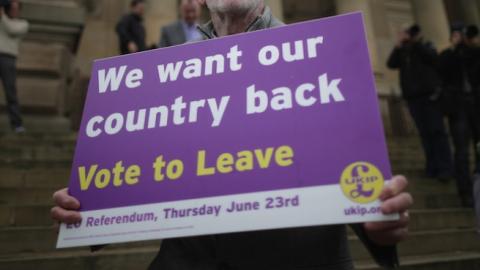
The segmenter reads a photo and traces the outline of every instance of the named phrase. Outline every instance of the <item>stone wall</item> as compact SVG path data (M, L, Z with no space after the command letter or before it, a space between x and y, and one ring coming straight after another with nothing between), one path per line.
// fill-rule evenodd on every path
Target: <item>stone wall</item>
M22 47L22 52L19 62L19 93L22 104L28 108L39 107L62 114L68 113L71 108L76 108L83 103L76 99L85 95L77 92L82 90L83 81L89 77L93 60L118 55L118 41L114 30L119 18L127 12L130 0L25 0L24 16L32 22L32 30ZM392 135L410 134L415 131L401 99L397 72L386 69L385 63L394 44L399 31L407 25L418 22L424 30L426 39L434 42L439 50L448 46L449 30L448 24L453 21L463 21L469 23L480 23L480 0L306 0L266 0L275 15L286 22L291 23L362 10L364 15L370 54L386 132ZM158 43L161 27L176 20L178 16L178 0L147 0L147 10L145 18L148 45ZM80 84L68 86L70 81ZM78 78L68 78L72 73ZM0 95L0 105L5 102Z

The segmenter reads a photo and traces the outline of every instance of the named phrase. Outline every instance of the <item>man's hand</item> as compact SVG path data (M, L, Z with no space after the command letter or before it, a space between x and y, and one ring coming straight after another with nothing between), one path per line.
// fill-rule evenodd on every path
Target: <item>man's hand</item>
M380 196L382 203L381 208L383 213L388 215L389 214L399 213L401 218L397 221L377 222L364 223L364 227L369 238L371 240L376 244L383 246L389 246L394 245L403 240L408 236L408 229L409 217L408 210L413 204L413 199L411 195L405 191L409 183L404 176L395 176L392 180L389 185L385 187Z
M133 53L138 52L138 48L136 44L135 43L131 41L131 42L128 43L128 49L130 53Z
M66 188L53 193L53 200L56 206L51 209L51 217L55 220L62 223L71 224L77 223L81 221L81 217L79 212L77 211L80 207L80 204L78 200L68 194L68 189Z

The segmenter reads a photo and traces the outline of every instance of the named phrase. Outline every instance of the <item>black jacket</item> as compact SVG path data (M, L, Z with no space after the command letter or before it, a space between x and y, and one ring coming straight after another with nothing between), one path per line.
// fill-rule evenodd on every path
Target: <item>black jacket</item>
M143 51L146 50L146 41L145 43L146 33L141 16L133 14L127 14L122 17L118 23L116 27L116 31L118 35L119 39L120 50L121 54L129 54L128 45L129 42L133 42L136 44L139 51Z
M440 56L439 65L439 70L443 83L443 87L447 94L451 96L478 95L480 82L480 48L469 47L463 44L461 44L454 48L450 48L443 51Z
M403 97L408 100L429 97L441 88L441 83L436 70L437 58L437 53L431 44L419 41L412 43L403 45L402 47L396 47L392 52L387 63L388 67L392 69L399 69L400 73L400 81Z

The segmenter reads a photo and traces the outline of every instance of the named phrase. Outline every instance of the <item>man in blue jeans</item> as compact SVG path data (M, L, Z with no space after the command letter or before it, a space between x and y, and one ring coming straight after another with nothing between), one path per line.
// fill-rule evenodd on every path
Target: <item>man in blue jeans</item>
M159 253L150 266L150 270L209 270L276 269L312 269L353 270L353 264L348 247L346 225L333 225L301 228L223 234L163 240ZM380 197L383 202L381 207L384 214L400 213L400 220L389 222L377 222L352 225L353 229L379 264L385 267L392 268L399 264L395 245L408 235L408 209L413 203L411 195L405 192L407 181L403 176L396 176L383 191ZM200 3L208 5L212 20L200 29L207 38L213 38L250 31L282 26L281 22L275 19L262 0L207 0ZM55 220L67 223L74 223L81 220L80 214L75 211L80 205L76 199L68 195L68 191L64 189L55 193L53 197L57 205L52 210L52 216Z

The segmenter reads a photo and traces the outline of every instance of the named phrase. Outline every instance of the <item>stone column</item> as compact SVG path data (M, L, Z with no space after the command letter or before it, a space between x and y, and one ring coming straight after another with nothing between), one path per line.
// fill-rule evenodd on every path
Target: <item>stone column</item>
M473 24L477 25L480 24L480 1L474 0L459 0L459 4L461 5L462 14L464 19L465 24Z
M148 0L147 3L147 7L145 17L145 24L147 35L147 46L150 46L152 44L158 44L160 36L161 28L162 27L173 22L178 19L178 4L177 0Z
M476 0L477 7L477 11L479 15L480 13L480 0Z
M366 30L371 62L374 70L377 71L382 69L383 63L380 63L378 56L378 52L377 47L371 7L370 8L371 1L367 0L336 0L336 6L337 14L350 13L350 12L361 11L364 17Z
M387 59L393 47L396 37L391 28L395 23L391 21L392 19L385 0L335 0L338 15L339 14L356 11L362 11L363 13L369 46L370 56L374 72L376 88L379 98L379 104L386 134L391 135L403 135L407 129L410 121L406 120L404 107L399 98L394 92L394 89L398 88L397 72L389 71L386 66ZM408 1L405 3L401 3L400 7L411 7Z
M118 38L115 32L115 26L122 15L128 12L130 0L97 0L92 8L91 14L88 17L79 46L77 57L77 66L83 74L90 74L91 62L95 59L118 55ZM145 24L147 35L147 45L157 44L159 39L161 27L176 20L178 15L177 0L164 0L160 1L154 0L148 0L145 17Z
M79 43L75 66L83 76L89 76L92 63L95 59L118 55L118 40L115 31L115 26L122 14L127 10L128 4L128 0L98 0L91 6L91 12L88 16L85 25L82 36Z
M434 44L439 51L445 48L449 45L450 28L444 3L443 1L421 0L411 0L412 6L416 21L422 29L423 35L426 39L434 43Z

